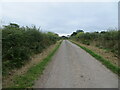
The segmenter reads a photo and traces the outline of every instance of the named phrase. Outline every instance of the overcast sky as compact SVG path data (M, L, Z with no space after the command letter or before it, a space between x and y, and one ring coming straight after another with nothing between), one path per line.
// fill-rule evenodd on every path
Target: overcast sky
M7 24L11 22L14 22L20 25L25 26L31 26L32 24L37 26L38 28L39 26L41 27L43 31L51 31L57 33L61 35L65 35L70 34L78 29L82 29L87 32L90 31L98 31L105 30L109 28L113 28L118 27L118 3L116 2L4 2L1 4L2 12L2 24Z

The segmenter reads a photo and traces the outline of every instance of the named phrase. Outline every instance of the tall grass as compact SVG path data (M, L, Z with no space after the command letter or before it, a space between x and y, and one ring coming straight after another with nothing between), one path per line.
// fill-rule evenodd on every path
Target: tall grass
M16 24L10 23L10 25L4 26L2 29L2 47L3 45L2 50L3 48L2 57L3 73L3 75L7 75L9 71L13 69L22 67L25 63L27 63L31 56L35 54L40 53L46 48L55 43L56 43L56 42L59 38L59 36L57 34L49 32L48 33L44 33L39 30L41 29L37 29L35 26L31 27L20 27L20 26Z

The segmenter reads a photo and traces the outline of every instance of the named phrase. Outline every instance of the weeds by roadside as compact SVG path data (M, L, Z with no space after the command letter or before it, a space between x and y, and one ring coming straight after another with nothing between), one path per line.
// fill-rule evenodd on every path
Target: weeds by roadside
M109 61L105 59L101 56L97 54L89 49L83 46L82 46L79 44L71 40L71 42L77 45L81 48L85 50L87 52L98 60L108 68L113 72L117 74L118 74L119 77L120 75L120 67L118 67L118 66L113 64Z
M14 79L14 83L8 88L30 88L34 85L34 81L42 74L44 69L45 69L45 67L52 58L52 57L55 53L61 44L61 42L59 42L52 52L44 59L42 60L43 61L34 66L29 69L26 73L21 76L16 76Z

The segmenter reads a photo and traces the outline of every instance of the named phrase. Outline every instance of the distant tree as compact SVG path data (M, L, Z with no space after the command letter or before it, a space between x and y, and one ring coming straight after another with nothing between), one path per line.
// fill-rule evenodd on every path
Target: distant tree
M55 33L55 35L59 37L59 35Z
M74 36L78 33L74 32L70 35L73 36Z
M78 32L76 35L77 39L78 38L85 33L83 32Z
M67 35L67 37L70 37L70 35Z
M77 30L76 33L83 32L85 31L82 30Z
M3 26L6 28L19 28L19 25L14 23L11 23L7 26Z
M77 30L77 31L72 33L71 36L75 36L79 33L84 33L84 31L82 30Z
M100 33L98 31L94 33Z
M65 36L61 36L62 39L67 39L69 38Z
M19 25L14 23L10 23L11 28L12 27L15 27L19 28Z
M101 31L101 33L107 33L105 31Z

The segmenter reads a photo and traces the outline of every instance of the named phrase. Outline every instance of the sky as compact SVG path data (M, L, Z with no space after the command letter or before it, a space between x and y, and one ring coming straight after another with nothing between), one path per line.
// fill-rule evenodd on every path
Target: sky
M118 4L117 0L116 2L86 2L62 2L33 2L32 0L28 2L29 1L23 2L15 2L15 0L11 1L4 0L4 1L0 3L0 17L2 24L2 25L7 24L8 24L11 22L19 24L21 26L29 26L36 25L37 27L41 27L42 31L44 32L49 31L57 33L61 36L62 35L66 35L70 34L75 31L79 29L83 29L86 32L90 32L106 30L110 28L117 28L118 26Z

